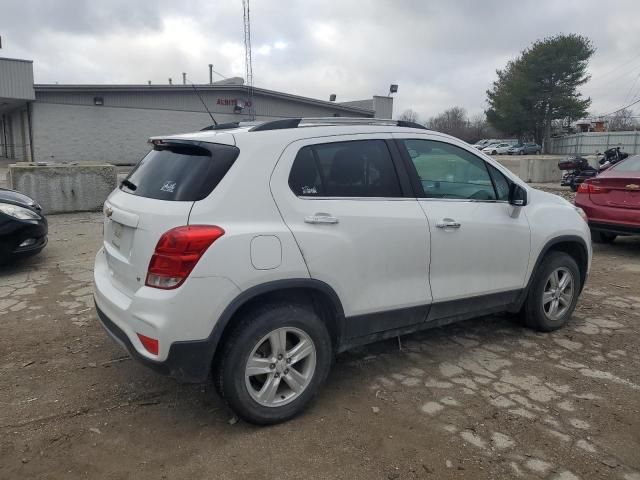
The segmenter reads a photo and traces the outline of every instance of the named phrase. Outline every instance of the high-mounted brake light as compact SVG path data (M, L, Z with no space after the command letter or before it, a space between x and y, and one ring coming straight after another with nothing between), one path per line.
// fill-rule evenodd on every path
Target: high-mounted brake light
M177 227L165 232L159 240L149 264L145 285L150 287L162 289L173 289L179 287L187 278L199 260L213 242L226 233L222 228L216 226L198 225Z

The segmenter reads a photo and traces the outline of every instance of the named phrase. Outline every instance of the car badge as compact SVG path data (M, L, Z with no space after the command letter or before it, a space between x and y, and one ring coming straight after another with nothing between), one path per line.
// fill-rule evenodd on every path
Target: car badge
M105 214L107 217L111 217L113 213L113 209L110 207L106 207L105 210Z
M626 185L626 187L627 189L636 190L640 189L640 185L634 184L630 184Z

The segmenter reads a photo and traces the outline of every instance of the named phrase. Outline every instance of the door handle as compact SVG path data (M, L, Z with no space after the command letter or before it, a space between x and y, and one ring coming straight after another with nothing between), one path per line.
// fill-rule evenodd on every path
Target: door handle
M304 219L305 223L314 224L335 224L339 223L338 218L325 213L316 213L318 214L307 216Z
M442 220L443 221L437 223L435 227L443 229L448 228L453 228L457 229L461 227L461 224L452 219L448 218L446 218Z

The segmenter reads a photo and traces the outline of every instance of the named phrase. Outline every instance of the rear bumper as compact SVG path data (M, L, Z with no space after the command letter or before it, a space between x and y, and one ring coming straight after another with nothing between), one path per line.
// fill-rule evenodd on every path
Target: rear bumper
M155 371L159 373L173 377L182 382L197 383L205 381L209 375L213 353L208 340L176 342L171 345L167 358L163 361L154 361L140 354L133 345L127 334L110 319L105 314L96 304L96 310L101 324L110 336L119 344L136 360Z
M575 201L575 205L583 209L588 218L589 227L594 230L603 231L620 234L640 234L640 210L629 208L621 208L595 204L590 198L588 194L582 193L577 193Z
M161 290L140 285L135 291L126 291L117 287L113 280L115 272L110 269L105 255L102 250L97 254L94 269L94 298L101 323L111 336L136 359L157 371L186 382L199 382L207 379L215 349L212 333L226 305L239 294L238 288L229 280L222 277L190 278L179 288L172 290ZM152 354L143 345L138 334L158 340L158 355Z
M611 233L614 233L620 235L640 235L640 225L635 225L617 224L611 223L593 222L589 222L589 227L593 230Z

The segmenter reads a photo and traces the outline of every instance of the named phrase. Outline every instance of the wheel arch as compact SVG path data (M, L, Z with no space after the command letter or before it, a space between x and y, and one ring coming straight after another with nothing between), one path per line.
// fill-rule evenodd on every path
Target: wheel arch
M562 235L554 238L548 241L543 247L539 253L529 277L527 284L511 312L520 310L526 299L531 286L535 277L536 272L544 259L548 254L554 251L558 251L563 252L571 256L576 262L580 271L580 288L582 292L587 277L589 257L589 251L586 243L582 237L575 235Z
M218 347L232 329L235 322L245 312L260 304L268 302L296 301L302 303L311 304L324 321L330 334L334 350L336 352L341 341L344 325L344 311L338 295L331 287L322 281L307 278L272 281L249 288L238 295L226 308L218 320L209 338L212 354L212 361L216 363L216 357L220 350Z
M533 269L532 270L527 287L527 291L537 270L547 254L553 251L558 251L563 252L571 256L576 262L580 271L581 289L583 288L587 277L589 257L587 244L582 237L575 235L564 235L552 239L547 242L541 250L539 254Z

